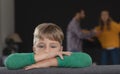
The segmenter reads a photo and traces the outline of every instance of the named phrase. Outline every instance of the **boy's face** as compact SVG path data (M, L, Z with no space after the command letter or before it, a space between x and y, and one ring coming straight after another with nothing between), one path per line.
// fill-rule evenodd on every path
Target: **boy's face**
M56 51L62 51L62 47L60 43L57 41L50 40L46 38L42 39L44 40L38 39L38 42L37 40L33 47L34 53L36 54L42 51L49 52L53 52L51 50L58 52Z

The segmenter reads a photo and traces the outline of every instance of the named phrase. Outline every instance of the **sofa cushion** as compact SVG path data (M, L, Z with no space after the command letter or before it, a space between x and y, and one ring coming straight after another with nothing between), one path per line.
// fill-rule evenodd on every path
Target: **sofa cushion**
M85 68L54 68L56 67L50 68L43 68L37 69L27 70L27 71L23 69L17 70L9 70L4 67L0 67L0 74L120 74L120 65L109 65L103 66L105 65L101 65L99 66L93 66Z

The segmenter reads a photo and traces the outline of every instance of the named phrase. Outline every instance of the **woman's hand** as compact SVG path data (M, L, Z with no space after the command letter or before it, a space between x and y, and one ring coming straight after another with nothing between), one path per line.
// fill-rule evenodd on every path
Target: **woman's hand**
M91 30L97 35L95 36L98 36L103 32L96 29Z

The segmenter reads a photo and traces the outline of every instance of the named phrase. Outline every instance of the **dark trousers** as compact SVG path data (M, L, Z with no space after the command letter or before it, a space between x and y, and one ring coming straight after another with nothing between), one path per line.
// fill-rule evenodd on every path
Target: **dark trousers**
M113 61L111 61L113 65L119 64L119 50L120 49L116 48L111 50L104 49L101 54L101 65L107 65L110 57L111 60Z

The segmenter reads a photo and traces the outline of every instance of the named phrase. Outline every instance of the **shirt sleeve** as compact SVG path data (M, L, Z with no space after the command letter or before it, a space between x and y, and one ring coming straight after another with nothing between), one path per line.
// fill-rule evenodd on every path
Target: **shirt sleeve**
M58 66L61 67L66 67L73 68L73 67L77 68L88 67L92 65L92 60L90 56L88 54L80 52L78 53L79 52L74 52L70 55L72 56L64 56L64 59L63 60L58 57L57 58L58 62Z
M32 64L35 63L34 57L34 53L16 53L9 55L6 59L4 63L5 67L7 67L9 69L20 69L24 68L24 67Z

